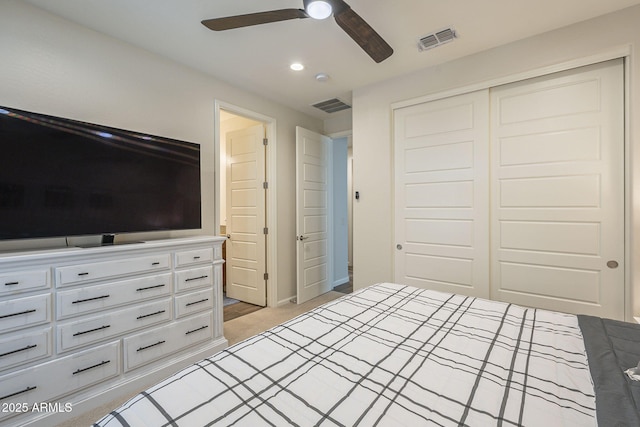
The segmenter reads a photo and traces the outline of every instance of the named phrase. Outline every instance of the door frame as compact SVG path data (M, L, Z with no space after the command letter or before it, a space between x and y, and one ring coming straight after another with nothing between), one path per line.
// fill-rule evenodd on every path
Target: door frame
M396 102L390 105L391 115L391 123L393 123L396 110L406 107L458 95L538 77L558 72L565 71L615 59L623 59L624 75L624 146L625 164L624 179L624 206L625 224L624 261L625 265L624 280L624 317L626 321L634 322L634 313L633 288L636 275L640 278L640 263L632 263L634 256L633 243L635 237L634 226L639 223L638 216L633 213L633 188L634 180L632 174L631 128L630 129L631 109L630 101L632 49L632 45L622 45L596 54L567 61L510 75L427 95ZM391 162L391 200L395 200L395 159L393 158L395 142L392 137ZM395 252L391 248L391 275L395 276L395 267L393 263ZM395 242L395 233L392 226L392 242ZM395 213L392 212L392 222L395 223Z
M274 307L278 305L277 286L271 284L277 284L277 207L276 158L276 119L217 99L214 102L214 182L214 200L216 205L214 211L214 225L216 234L219 234L220 224L220 201L222 196L220 186L221 168L219 164L220 160L220 145L221 141L220 128L220 111L223 110L233 114L264 123L266 131L266 136L269 142L266 148L266 176L270 186L267 192L266 225L269 231L266 245L267 247L266 266L269 277L267 281L267 294L266 301L267 307Z

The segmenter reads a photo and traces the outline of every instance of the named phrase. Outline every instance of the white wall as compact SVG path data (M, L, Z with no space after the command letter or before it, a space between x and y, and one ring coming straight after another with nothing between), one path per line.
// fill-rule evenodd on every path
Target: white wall
M632 302L634 314L640 314L640 263L635 261L639 253L640 245L635 237L640 226L639 215L632 213L640 210L640 174L634 172L640 169L640 134L640 115L637 107L640 102L640 64L638 60L640 5L621 11L516 42L458 60L355 90L353 94L353 129L354 191L360 191L360 200L354 202L354 289L362 288L377 282L393 280L392 262L395 244L392 240L392 125L391 110L394 103L469 86L476 86L501 80L514 75L523 75L530 71L572 61L579 62L586 58L605 57L611 52L630 51L630 97L628 101L630 109L629 138L631 174L631 203L633 208L631 216L630 255L628 269L634 284Z
M277 152L278 210L278 300L295 296L295 127L299 125L318 132L322 132L323 122L143 50L57 17L23 2L15 0L1 0L0 7L0 104L13 107L200 143L202 147L203 229L197 232L151 233L139 235L128 235L123 238L134 240L182 236L193 234L217 234L214 225L214 180L216 164L214 157L214 100L220 100L277 119ZM29 247L57 246L64 245L64 238L26 242ZM14 249L25 245L6 243L0 244L0 250Z
M348 233L349 229L348 216L348 168L348 140L345 136L344 138L333 139L333 220L334 228L333 249L334 269L333 286L337 286L349 281L348 266Z

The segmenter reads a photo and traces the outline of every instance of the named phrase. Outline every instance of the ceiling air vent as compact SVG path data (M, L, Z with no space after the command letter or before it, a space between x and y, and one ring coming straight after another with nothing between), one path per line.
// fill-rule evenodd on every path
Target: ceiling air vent
M453 41L457 36L455 30L451 28L446 28L431 34L426 35L422 37L418 40L418 49L422 51L434 48L443 44Z
M340 111L351 108L351 106L336 98L322 101L312 105L312 106L317 108L323 111L328 113L332 113Z

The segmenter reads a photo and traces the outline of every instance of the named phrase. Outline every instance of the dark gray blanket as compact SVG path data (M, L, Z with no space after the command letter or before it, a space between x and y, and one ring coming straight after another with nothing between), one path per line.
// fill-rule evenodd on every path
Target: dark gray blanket
M640 325L583 315L579 315L578 319L583 335L595 391L598 424L603 427L618 426L640 426L640 381L634 381L627 376L624 371L637 365L640 360Z

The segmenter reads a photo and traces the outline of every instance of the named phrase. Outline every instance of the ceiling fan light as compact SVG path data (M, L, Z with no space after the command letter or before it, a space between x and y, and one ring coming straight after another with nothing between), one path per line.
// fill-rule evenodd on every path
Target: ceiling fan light
M317 1L312 1L307 5L306 10L307 14L312 18L320 20L328 18L332 13L332 8L331 4L326 1L320 0L315 0Z

